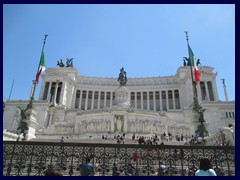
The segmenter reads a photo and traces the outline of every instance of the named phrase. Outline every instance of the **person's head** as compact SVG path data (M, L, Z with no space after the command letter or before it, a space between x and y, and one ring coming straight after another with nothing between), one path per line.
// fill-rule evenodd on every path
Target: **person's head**
M161 173L165 173L166 169L166 166L162 164L161 166L160 164L159 171Z
M45 171L45 176L63 176L62 171L61 173L60 169L50 168Z
M132 164L130 163L128 163L128 167L132 168Z
M211 160L210 162L209 158L204 157L200 159L200 168L199 166L200 170L207 170L213 167L211 165Z
M88 163L90 163L91 159L89 158L87 158L86 161Z

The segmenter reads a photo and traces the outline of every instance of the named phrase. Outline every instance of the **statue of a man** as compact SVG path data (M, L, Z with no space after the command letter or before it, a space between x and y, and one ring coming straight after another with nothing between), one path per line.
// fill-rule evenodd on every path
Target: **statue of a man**
M225 85L225 79L223 78L224 79L220 79L222 80L222 84Z
M126 70L125 72L123 66L120 70L119 76L118 79L119 83L120 81L120 86L125 86L127 82Z

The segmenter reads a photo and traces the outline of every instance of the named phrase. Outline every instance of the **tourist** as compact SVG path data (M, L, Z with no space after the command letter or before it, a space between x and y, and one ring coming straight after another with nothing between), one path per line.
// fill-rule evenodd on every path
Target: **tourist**
M46 176L63 176L62 172L58 169L52 168L47 169L44 173L45 175Z
M126 140L125 136L124 136L122 140L122 142L124 145Z
M93 165L90 161L92 160L89 158L87 158L87 164L86 162L88 172L87 173L86 175L89 176L93 176L94 172Z
M214 145L215 146L219 146L219 144L217 140Z
M117 144L118 144L122 143L120 142L120 138L118 136L117 140Z
M64 137L62 137L60 141L62 143L64 143Z
M135 140L135 133L133 133L132 140Z
M98 163L96 163L94 167L94 176L100 176L100 172L101 170Z
M80 172L82 176L93 176L94 174L94 168L92 162L91 164L91 159L89 158L87 158L86 163L80 165Z
M178 134L176 134L176 140L179 141L180 141L180 135Z
M197 139L197 145L201 145L202 141L202 137L200 135Z
M166 174L166 169L167 169L165 165L161 162L160 161L160 165L158 169L157 175L160 176L164 176L165 172Z
M169 131L168 133L168 136L170 141L172 141L172 135Z
M119 176L120 174L119 170L118 172L117 162L115 162L113 163L112 172L112 176Z
M138 150L136 149L133 153L133 160L136 161L138 157Z
M136 171L134 167L130 162L128 165L128 176L135 176L136 175Z
M186 171L186 175L191 176L195 176L195 173L193 169L188 169L187 167Z
M209 158L204 157L200 159L200 163L199 170L198 169L195 173L195 176L217 176L215 172L212 168L211 163L209 159Z

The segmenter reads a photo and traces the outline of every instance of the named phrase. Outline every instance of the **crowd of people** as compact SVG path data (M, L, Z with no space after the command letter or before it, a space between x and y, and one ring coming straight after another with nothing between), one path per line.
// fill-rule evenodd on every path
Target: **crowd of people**
M133 144L132 143L144 145L159 145L159 144L163 145L165 141L166 143L167 141L171 142L175 141L176 142L184 142L185 145L204 145L204 138L197 134L193 135L185 135L178 133L174 136L170 133L171 132L166 133L165 132L159 135L146 136L140 135L142 136L136 136L135 133L132 135L132 139L127 139L125 133L124 133L121 135L114 135L114 137L112 138L107 135L102 135L102 140L115 140L117 144L125 144L127 140L128 142L128 144ZM61 137L60 141L61 143L68 142L68 137ZM216 141L215 146L223 146L225 145L224 142L220 142Z
M201 157L199 160L199 168L195 171L191 170L187 170L187 174L185 175L192 176L217 176L216 172L215 171L212 167L210 159L206 157ZM85 163L81 164L79 168L80 174L78 175L83 176L100 176L101 169L97 163L94 166L91 158L87 158ZM118 166L117 162L114 162L112 168L112 176L134 176L138 175L136 169L132 163L128 163L127 168L126 170L120 169ZM63 176L62 170L58 168L49 167L44 173L45 176ZM155 173L151 175L154 176L164 176L168 175L168 169L166 165L165 165L161 162L159 162L159 167Z
M134 132L131 140L137 144L152 145L164 145L164 141L172 141L173 137L170 132L166 133L165 132L159 136L155 135L150 137L151 136L136 136ZM94 158L87 158L85 162L79 165L79 171L81 176L97 176L101 174L101 169L98 163L94 163ZM189 170L187 174L190 176L216 176L216 172L212 168L210 160L204 157L199 160L200 162L199 168L197 171ZM127 170L125 169L119 168L117 162L114 162L112 166L112 176L136 176L136 169L132 163L128 163ZM202 137L197 135L185 136L185 141L193 145L201 145L203 141ZM148 154L147 150L143 150L140 148L136 148L133 153L133 157L134 163L140 162L144 156L144 154ZM62 170L53 168L48 168L45 172L45 176L63 176ZM163 176L167 174L168 170L167 166L160 162L159 167L154 175L159 176ZM117 141L118 144L124 144L126 140L126 136L124 132L122 135L114 135L113 139ZM184 137L183 134L176 134L176 141L184 141ZM64 143L69 137L59 139L61 143ZM107 136L102 135L102 139L109 140ZM216 141L217 145L220 144Z
M171 133L169 132L166 134L165 132L159 136L155 135L151 136L137 136L136 137L135 132L132 137L132 141L136 143L136 144L153 145L164 144L164 141L173 141L173 137ZM201 137L195 136L192 135L193 141L192 138L189 142L188 141L190 138L191 137L186 135L184 138L183 134L176 134L176 138L175 141L183 141L187 142L190 144L192 143L192 141L197 144L201 144L202 140ZM125 133L122 134L124 135L114 135L114 139L116 140L117 144L125 144L126 140ZM198 137L197 138L197 139L194 138ZM128 140L129 142L129 139Z

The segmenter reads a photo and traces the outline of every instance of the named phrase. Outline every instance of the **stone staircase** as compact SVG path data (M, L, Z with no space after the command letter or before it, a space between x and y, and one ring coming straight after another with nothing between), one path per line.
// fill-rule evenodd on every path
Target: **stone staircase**
M64 143L92 143L109 144L117 144L117 143L116 139L107 139L107 140L99 138L100 139L68 139L64 138ZM164 145L185 145L186 141L176 141L172 140L174 141L163 141ZM32 139L29 141L44 142L60 142L60 139L42 139L34 138L36 139ZM137 143L133 140L126 139L125 144L135 144ZM160 142L157 143L160 144Z

